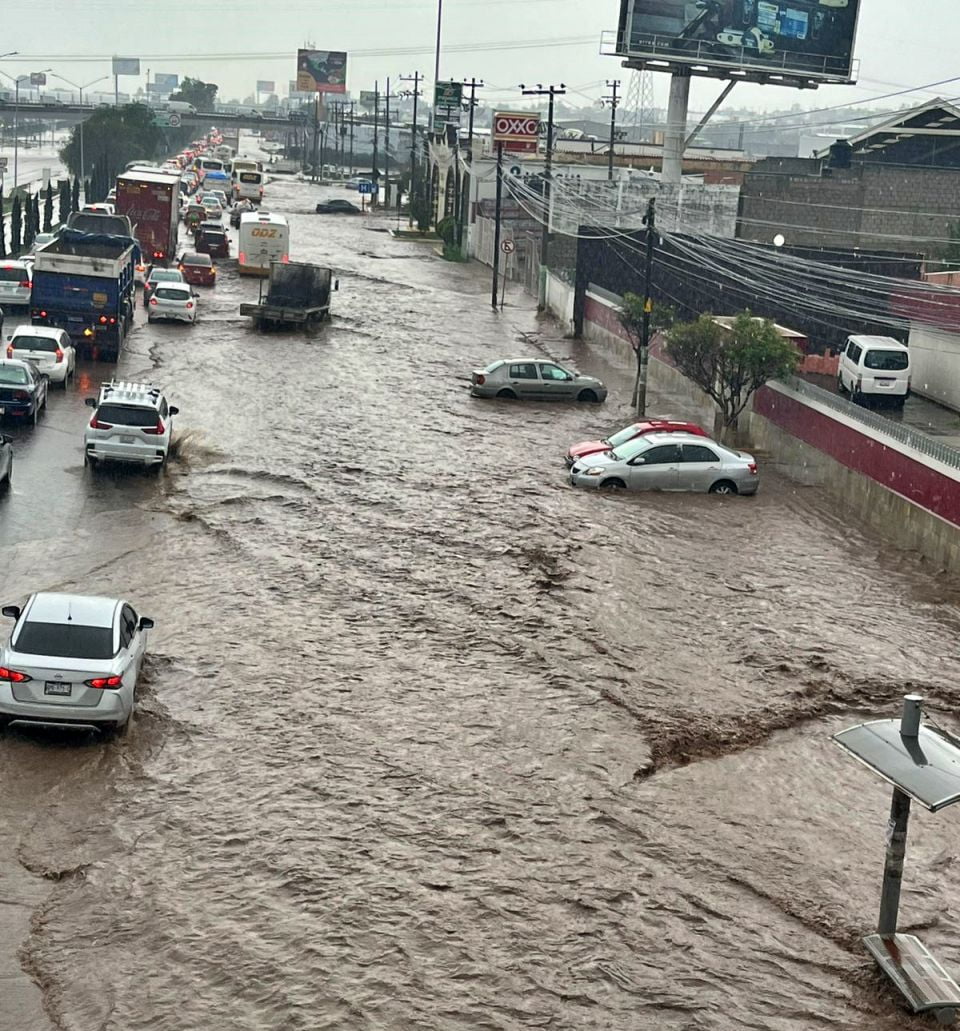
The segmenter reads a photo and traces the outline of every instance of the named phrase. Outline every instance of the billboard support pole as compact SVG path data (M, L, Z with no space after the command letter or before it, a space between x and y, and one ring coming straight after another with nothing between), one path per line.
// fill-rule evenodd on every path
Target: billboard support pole
M379 97L379 82L376 80L374 92L373 148L371 178L374 184L374 192L371 196L371 206L375 207L379 206L379 180L378 165Z
M502 193L503 179L503 141L498 141L497 146L496 202L495 207L495 223L493 257L492 264L493 268L491 304L495 311L498 305L498 283L501 230Z
M736 85L738 80L732 79L726 85L721 93L708 110L694 129L686 138L684 144L684 149L689 148L695 139Z
M684 68L671 73L667 122L664 136L661 180L663 184L680 185L682 178L682 164L685 142L687 135L686 128L689 106L690 72Z

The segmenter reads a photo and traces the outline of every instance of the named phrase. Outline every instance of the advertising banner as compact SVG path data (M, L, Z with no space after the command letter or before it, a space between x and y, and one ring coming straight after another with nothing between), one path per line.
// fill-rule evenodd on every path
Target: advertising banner
M179 78L177 74L155 73L153 87L156 92L171 92L177 89L179 84Z
M140 75L140 59L113 57L112 62L112 73L114 76L123 75Z
M452 125L459 128L462 111L462 96L463 84L455 81L436 82L434 90L434 128L439 129L444 125Z
M372 111L376 103L376 95L375 91L368 91L362 90L359 94L359 103L360 107Z
M257 80L256 85L256 93L269 93L271 94L276 92L275 83L273 80Z
M346 72L347 56L346 52L323 51L299 49L297 60L297 87L299 91L342 93L346 93Z
M46 85L47 81L46 74L42 72L35 72L30 74L30 82L31 86L39 86Z
M493 118L493 142L502 143L505 151L535 153L538 148L540 123L540 114L533 112L495 112Z
M757 70L839 82L852 82L853 51L860 0L634 0L621 0L616 54L631 58L644 58L721 68Z

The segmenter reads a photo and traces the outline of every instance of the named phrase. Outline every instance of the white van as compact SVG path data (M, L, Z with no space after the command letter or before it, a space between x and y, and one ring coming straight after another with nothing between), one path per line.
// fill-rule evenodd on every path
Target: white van
M233 185L233 193L236 200L248 199L257 203L262 202L264 176L262 172L244 169L237 172Z
M161 109L182 114L190 114L194 115L198 113L196 107L191 103L184 101L167 100L162 103Z
M239 274L268 275L271 261L287 263L289 259L289 229L287 221L283 216L264 212L252 212L241 214L239 232L238 268Z
M888 398L894 403L902 407L910 393L911 377L911 367L909 351L907 347L891 337L867 335L850 335L840 357L838 373L838 387L841 392L848 392L854 401L864 398Z
M231 166L231 177L236 180L240 171L263 171L262 163L254 159L245 157L238 157L233 159Z

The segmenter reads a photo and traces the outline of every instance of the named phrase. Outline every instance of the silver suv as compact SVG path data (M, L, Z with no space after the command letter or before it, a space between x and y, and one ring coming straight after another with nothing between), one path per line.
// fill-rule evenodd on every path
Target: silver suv
M102 460L144 465L158 468L166 462L172 433L172 418L180 409L169 404L161 389L157 386L127 382L111 382L102 385L98 398L87 398L85 404L95 410L84 434L84 464L95 468Z

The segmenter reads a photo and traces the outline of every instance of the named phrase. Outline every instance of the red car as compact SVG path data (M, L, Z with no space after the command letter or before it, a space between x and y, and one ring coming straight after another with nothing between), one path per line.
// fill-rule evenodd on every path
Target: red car
M607 438L599 440L581 442L571 446L565 459L568 466L572 466L574 462L586 456L611 450L645 434L657 432L682 432L707 437L706 431L696 424L674 420L654 420L640 421L628 426Z
M209 255L186 252L180 257L178 267L185 281L192 285L214 286L216 281L216 269Z

